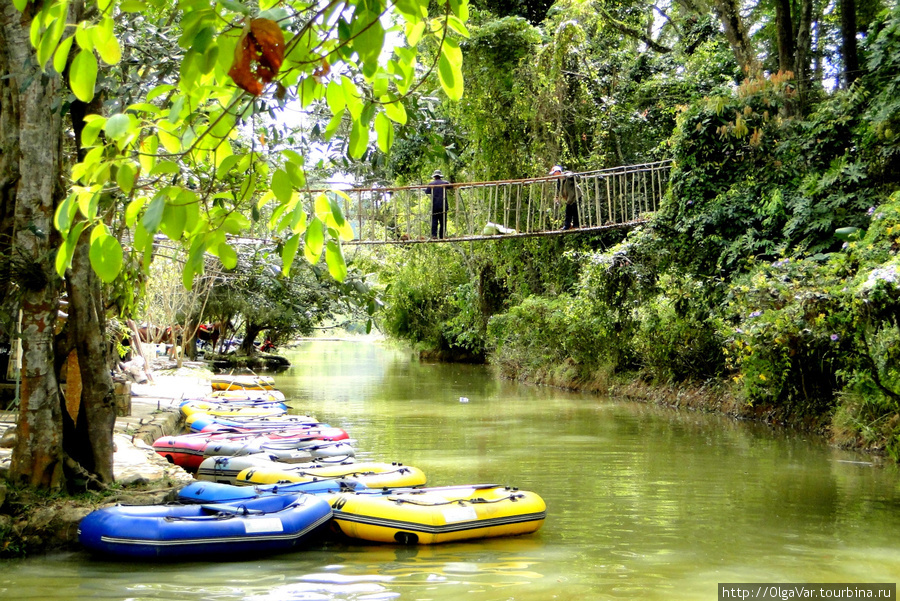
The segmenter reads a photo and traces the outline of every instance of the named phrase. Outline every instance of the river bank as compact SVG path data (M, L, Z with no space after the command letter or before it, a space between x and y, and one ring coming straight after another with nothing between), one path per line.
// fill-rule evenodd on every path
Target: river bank
M164 502L174 491L194 478L185 470L168 462L154 451L151 445L158 437L174 434L183 428L183 419L179 407L184 398L199 398L209 393L211 371L198 368L184 368L154 373L151 382L131 385L128 415L117 417L114 432L114 465L115 483L105 491L93 491L74 496L62 493L39 493L12 485L4 479L9 469L10 448L0 448L0 476L5 480L0 484L0 558L20 557L78 548L77 533L78 524L85 515L100 507L117 503L130 504L151 504ZM7 433L14 423L14 415L6 414L4 423Z

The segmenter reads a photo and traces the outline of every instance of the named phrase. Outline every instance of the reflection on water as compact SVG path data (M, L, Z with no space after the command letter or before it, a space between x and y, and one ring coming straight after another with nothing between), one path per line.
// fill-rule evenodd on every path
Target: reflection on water
M103 562L80 553L9 563L0 574L0 599L67 600L71 599L170 600L472 600L714 599L717 582L896 582L900 573L900 483L895 467L874 467L868 458L836 451L821 443L715 417L501 381L479 366L419 364L406 353L371 344L308 342L290 357L295 367L275 378L298 412L310 412L355 437L360 460L399 461L422 468L433 485L494 482L536 491L548 502L548 518L538 534L430 547L406 547L332 541L307 551L245 561L147 565Z

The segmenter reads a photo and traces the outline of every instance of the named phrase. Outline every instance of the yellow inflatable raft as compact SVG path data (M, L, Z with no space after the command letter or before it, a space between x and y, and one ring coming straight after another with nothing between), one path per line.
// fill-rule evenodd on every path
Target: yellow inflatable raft
M397 487L411 487L424 485L426 481L424 473L418 468L397 463L362 462L345 465L330 465L313 468L292 469L289 464L282 469L248 468L237 475L235 483L239 485L274 484L296 482L307 482L328 479L351 478L365 484L368 488Z
M211 403L203 401L190 401L181 405L181 411L186 417L197 413L201 413L221 417L246 417L250 418L271 417L275 417L283 415L287 412L283 405L270 404L266 405L230 406L225 403Z
M535 493L496 485L469 485L393 491L361 491L357 493L338 493L327 496L333 510L335 528L349 537L378 542L409 544L432 544L469 539L521 535L538 531L546 518L546 505L540 496Z
M227 401L235 400L240 401L281 402L286 400L285 396L280 390L256 390L235 389L231 390L216 390L210 393L206 400Z
M273 390L275 386L274 378L270 376L262 376L225 375L221 376L213 376L211 380L211 385L214 390Z

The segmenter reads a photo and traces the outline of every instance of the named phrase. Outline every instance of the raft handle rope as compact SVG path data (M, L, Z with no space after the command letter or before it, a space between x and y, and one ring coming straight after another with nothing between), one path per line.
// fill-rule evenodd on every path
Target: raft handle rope
M515 493L504 497L492 500L488 500L480 497L469 499L454 499L441 502L424 502L412 499L406 499L399 497L389 499L399 505L408 504L419 506L437 506L457 504L464 506L467 504L491 504L503 502L508 500L514 502L526 496L522 493Z

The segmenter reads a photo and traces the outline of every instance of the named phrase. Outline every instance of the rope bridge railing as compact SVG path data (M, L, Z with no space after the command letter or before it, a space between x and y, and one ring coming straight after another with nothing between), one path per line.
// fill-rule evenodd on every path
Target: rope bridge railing
M563 221L564 204L555 202L557 177L538 178L488 182L452 183L447 186L446 238L440 240L431 238L431 197L423 193L427 185L392 188L356 188L345 191L352 201L342 200L345 217L353 224L355 239L345 244L378 244L427 243L497 238L498 230L505 237L559 234ZM577 173L576 177L582 192L578 205L580 228L571 231L595 230L629 226L643 221L645 213L656 211L667 188L671 161L658 162Z

